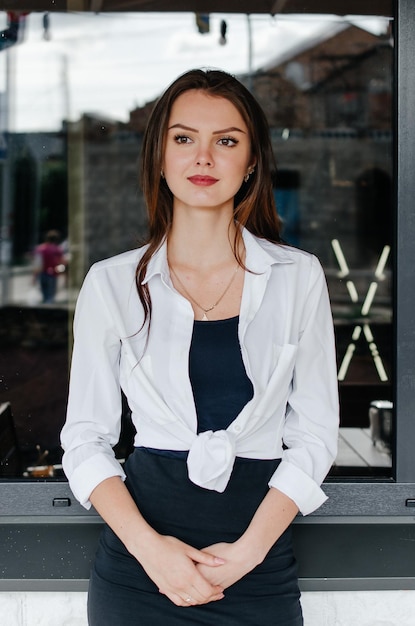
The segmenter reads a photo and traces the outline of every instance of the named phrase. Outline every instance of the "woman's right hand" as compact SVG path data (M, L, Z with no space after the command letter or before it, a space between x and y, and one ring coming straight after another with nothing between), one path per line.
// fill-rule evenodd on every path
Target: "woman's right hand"
M177 606L188 606L197 605L219 600L224 597L223 588L218 585L211 584L198 570L196 565L200 563L212 567L219 567L226 561L211 554L200 551L174 537L161 535L153 531L153 536L136 548L131 551L140 563L148 575L158 587L159 591L165 595Z
M90 501L98 512L124 544L129 552L138 560L150 578L157 586L160 592L164 594L177 606L187 606L203 604L223 598L223 588L207 580L197 569L197 564L203 564L212 567L220 567L225 561L207 552L200 551L173 537L159 534L145 521L120 477L116 476L107 479L98 484L90 496Z

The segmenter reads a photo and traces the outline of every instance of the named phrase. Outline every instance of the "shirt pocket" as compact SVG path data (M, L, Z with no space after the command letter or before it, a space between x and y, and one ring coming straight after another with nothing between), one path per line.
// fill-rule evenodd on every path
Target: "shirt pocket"
M266 390L260 402L259 408L261 413L266 416L274 414L276 410L284 408L288 398L291 388L298 346L293 344L274 345L274 366L267 384Z
M274 377L279 376L285 377L292 375L294 369L296 354L297 354L298 346L294 344L286 344L280 345L274 344L273 349L273 358L274 366L271 373L270 382Z

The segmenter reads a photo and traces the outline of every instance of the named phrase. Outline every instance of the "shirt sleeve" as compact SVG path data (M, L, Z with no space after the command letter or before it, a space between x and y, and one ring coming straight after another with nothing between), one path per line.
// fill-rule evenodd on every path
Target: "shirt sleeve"
M125 475L121 466L115 458L112 447L118 442L121 422L121 394L119 378L120 349L121 345L120 338L100 287L96 272L91 268L80 292L76 308L74 322L74 342L66 422L61 433L61 442L64 450L63 467L71 488L75 496L85 508L90 509L89 496L95 487L105 479L114 476L120 476L124 481Z
M294 501L303 515L307 515L317 509L327 498L320 486L337 455L339 416L338 387L333 323L326 281L321 265L313 256L308 288L303 311L298 348L293 376L291 393L289 397L283 434L283 441L287 449L284 450L281 463L268 484L280 490Z

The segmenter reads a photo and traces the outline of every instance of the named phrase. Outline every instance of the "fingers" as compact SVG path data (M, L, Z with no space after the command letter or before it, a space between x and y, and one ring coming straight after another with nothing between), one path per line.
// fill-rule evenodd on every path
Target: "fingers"
M166 593L165 595L177 606L187 607L200 605L202 604L206 604L213 601L217 601L223 598L225 596L221 590L215 593L208 598L203 597L197 590L193 589L194 596L188 595L183 596L179 594L173 593Z
M188 605L203 604L221 599L224 597L223 588L218 585L213 585L201 577L201 580L197 579L187 595L185 593L184 600Z
M215 581L211 582L197 570L197 565L202 564L209 567L223 565L225 561L207 552L203 552L173 537L167 536L158 536L156 546L146 551L145 555L141 554L140 562L149 576L156 584L159 590L175 604L183 607L203 604L223 598L223 587L217 585Z
M179 606L191 606L205 604L222 599L224 596L223 589L221 586L210 583L199 574L194 581L194 585L188 586L181 590L165 590L159 589L160 592L163 593Z
M171 601L177 606L188 607L197 604L193 599L191 596L183 597L178 594L172 593L167 593L166 596Z
M197 563L203 564L209 566L219 566L224 564L227 562L222 558L214 555L207 552L202 551L192 548L191 549L188 554L193 561Z

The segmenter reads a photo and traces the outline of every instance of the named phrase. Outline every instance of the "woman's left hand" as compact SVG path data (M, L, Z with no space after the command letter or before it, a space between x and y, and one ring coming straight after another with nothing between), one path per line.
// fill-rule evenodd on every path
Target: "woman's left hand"
M224 542L211 545L206 547L202 550L221 558L225 560L225 564L213 567L202 564L197 564L197 568L200 572L211 584L218 585L225 589L232 585L253 569L261 562L257 555L253 554L240 540L233 543L226 543Z
M238 540L233 543L219 543L205 547L203 551L207 552L223 559L226 563L213 567L207 566L199 563L196 566L200 572L211 584L218 585L224 590L239 580L263 561L271 548L293 520L298 512L298 507L290 498L272 486L258 508L248 527Z

